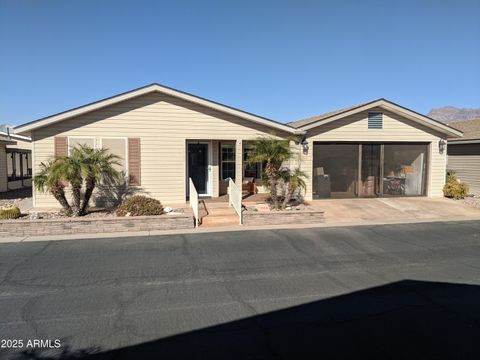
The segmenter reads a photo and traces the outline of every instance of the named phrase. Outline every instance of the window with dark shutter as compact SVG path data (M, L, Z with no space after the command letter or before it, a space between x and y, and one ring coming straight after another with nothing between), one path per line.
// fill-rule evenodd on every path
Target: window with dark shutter
M382 129L383 127L383 114L379 112L369 112L368 115L368 129Z

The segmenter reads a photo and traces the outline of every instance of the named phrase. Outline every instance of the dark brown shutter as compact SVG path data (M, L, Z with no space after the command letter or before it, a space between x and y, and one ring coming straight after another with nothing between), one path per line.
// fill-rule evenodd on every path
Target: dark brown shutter
M128 164L129 180L129 184L139 186L141 185L141 149L140 138L128 138Z
M68 154L68 141L67 137L62 137L58 136L54 138L54 156L56 157L60 157L67 156Z

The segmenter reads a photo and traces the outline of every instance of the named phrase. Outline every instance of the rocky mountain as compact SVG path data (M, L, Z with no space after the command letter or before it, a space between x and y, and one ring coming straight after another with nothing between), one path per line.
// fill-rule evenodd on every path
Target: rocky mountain
M427 115L427 116L445 123L449 123L457 121L475 119L480 118L480 108L457 108L453 106L446 106L444 107L436 108L431 110Z

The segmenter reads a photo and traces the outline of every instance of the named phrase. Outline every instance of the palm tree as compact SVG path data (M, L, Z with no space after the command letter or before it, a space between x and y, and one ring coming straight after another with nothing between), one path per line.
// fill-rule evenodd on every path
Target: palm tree
M86 145L81 145L77 148L71 149L70 155L65 157L57 158L46 163L41 163L39 174L34 177L34 182L36 189L43 192L49 191L61 205L67 215L79 216L84 215L90 199L97 184L101 181L108 181L112 185L114 181L120 178L119 172L115 170L114 165L118 165L118 156L111 154L108 149L94 149ZM69 203L65 194L65 188L69 183L72 193L72 207ZM81 194L84 181L85 183L85 192L82 200Z
M61 164L62 160L60 159L54 159L56 160L51 160L45 163L43 161L40 165L40 169L39 174L34 177L34 185L37 190L43 192L50 192L61 205L67 215L71 216L72 210L67 200L65 193L66 181Z
M285 185L285 194L284 199L282 205L282 209L285 209L292 197L296 194L306 190L306 184L303 178L308 178L307 174L299 168L295 168L293 171L286 169L280 171L280 177Z
M72 193L72 212L73 216L80 216L81 214L80 208L81 204L81 192L83 183L82 172L82 159L81 154L79 149L75 147L71 149L70 155L59 159L58 160L59 171L61 171L66 181L70 184Z
M265 163L264 171L268 179L271 199L275 209L279 209L279 203L278 199L277 188L279 173L282 163L291 159L293 155L289 144L289 140L276 139L273 135L271 136L261 137L255 140L248 158L247 163L252 164L260 162Z
M80 208L80 213L81 215L85 214L89 202L96 186L99 182L106 181L111 182L120 179L120 173L113 167L120 164L118 161L119 157L111 153L106 148L94 149L86 145L79 145L77 156L78 155L82 170L82 174L85 181L85 193Z

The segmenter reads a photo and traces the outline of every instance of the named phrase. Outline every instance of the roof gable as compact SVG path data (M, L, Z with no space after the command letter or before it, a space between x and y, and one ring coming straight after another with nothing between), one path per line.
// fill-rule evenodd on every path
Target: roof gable
M289 123L290 126L307 131L314 128L346 117L372 108L379 107L398 114L408 119L452 137L462 137L462 132L456 129L438 121L401 106L390 101L382 98L358 105L352 106L335 111L319 115Z
M184 92L155 83L153 84L111 97L91 103L63 112L20 125L14 128L17 133L21 133L34 130L46 126L77 116L128 100L140 96L151 93L158 92L185 100L197 104L223 112L247 120L289 133L294 134L301 134L305 132L303 131L281 123L228 106L203 98Z

